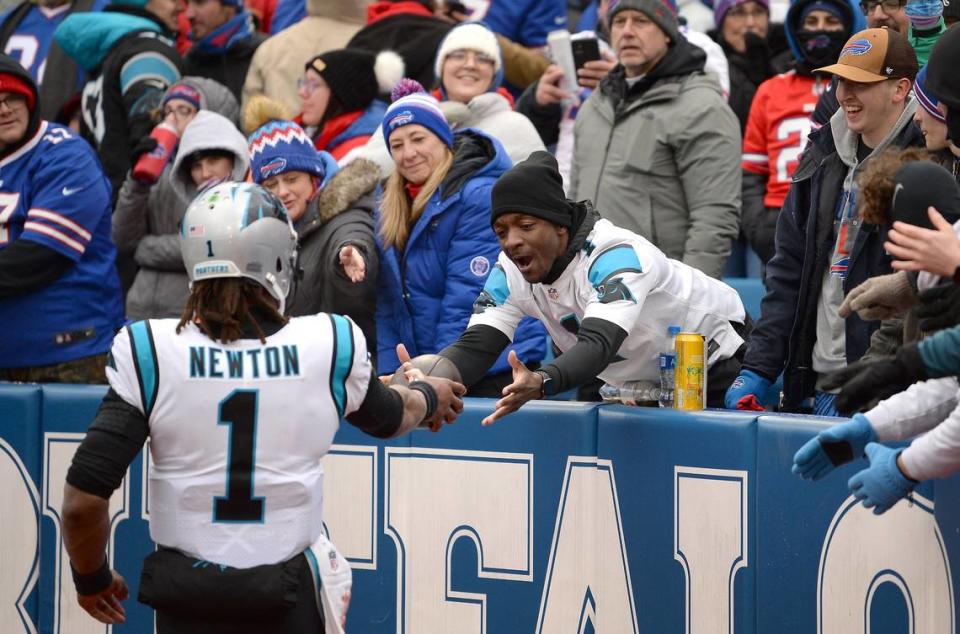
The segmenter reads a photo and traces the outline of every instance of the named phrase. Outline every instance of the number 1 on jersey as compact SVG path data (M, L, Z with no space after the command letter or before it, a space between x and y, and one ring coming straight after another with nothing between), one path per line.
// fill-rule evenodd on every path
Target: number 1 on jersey
M227 398L220 402L218 424L230 426L227 456L227 473L226 496L218 496L214 498L213 520L217 522L234 522L243 523L262 522L264 517L264 497L253 497L258 405L258 390L237 389L233 391Z

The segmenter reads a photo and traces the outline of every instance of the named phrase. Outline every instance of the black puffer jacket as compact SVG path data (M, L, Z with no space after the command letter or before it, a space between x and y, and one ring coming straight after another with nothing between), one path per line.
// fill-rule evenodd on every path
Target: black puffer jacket
M346 315L352 318L362 330L367 341L367 349L375 356L377 348L374 316L377 302L376 294L379 266L379 259L374 236L375 227L373 213L375 202L374 193L380 178L379 167L363 158L352 162L332 178L320 194L311 201L304 215L296 225L300 247L299 265L305 273L288 300L289 315L298 316L326 312ZM347 277L339 261L339 250L348 243L363 252L366 262L366 276L362 282L354 283Z

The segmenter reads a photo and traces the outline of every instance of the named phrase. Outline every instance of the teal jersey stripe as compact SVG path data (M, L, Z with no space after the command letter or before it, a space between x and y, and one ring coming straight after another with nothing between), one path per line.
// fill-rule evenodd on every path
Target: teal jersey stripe
M621 245L612 248L600 254L592 264L588 273L588 278L592 286L597 287L613 274L620 272L629 272L642 273L642 267L636 253L630 245Z
M120 84L121 94L125 94L137 82L149 79L158 79L168 86L176 82L180 77L179 71L173 63L160 53L149 51L134 56L123 65L120 74Z
M147 321L139 321L132 324L127 328L131 341L133 356L135 362L145 416L149 417L155 404L158 389L159 373L151 330Z
M346 382L352 368L354 349L352 329L349 322L345 317L338 315L330 315L335 335L334 360L331 375L331 390L340 418L344 415L346 404Z
M322 581L320 575L319 564L314 553L310 547L307 547L303 552L307 560L308 565L311 570L315 587L317 602L317 606L321 613L323 613L322 604L322 600L319 593L322 591Z
M495 302L498 306L502 306L507 300L510 293L505 272L498 263L492 269L486 281L483 289Z

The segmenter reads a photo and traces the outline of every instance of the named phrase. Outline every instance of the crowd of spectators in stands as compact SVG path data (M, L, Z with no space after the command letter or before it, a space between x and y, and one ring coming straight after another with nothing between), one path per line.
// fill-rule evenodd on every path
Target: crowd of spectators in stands
M25 0L0 16L0 312L11 325L0 338L0 379L99 382L113 332L127 320L181 316L189 290L177 236L204 228L182 226L183 212L198 192L227 179L260 182L285 204L298 234L303 275L287 305L292 316L327 311L348 315L362 328L381 374L399 367L398 343L413 355L439 352L463 332L501 248L491 226L491 189L503 172L541 150L555 155L568 199L591 202L599 216L648 240L668 257L720 279L731 255L747 244L764 265L765 298L738 377L725 398L729 409L756 402L782 376L784 410L837 415L835 375L865 356L882 358L918 336L917 325L903 314L921 304L929 279L893 269L931 269L927 255L894 251L912 244L896 220L953 237L922 213L907 213L874 191L912 163L939 167L935 178L960 180L960 91L954 66L960 61L958 5L935 0L815 0L725 0L677 3L669 0L253 0ZM548 33L567 28L576 41L596 39L599 56L580 65L572 78L551 58ZM539 323L522 323L512 347L528 368L537 368L552 346ZM174 129L180 141L157 179L134 176L134 164L166 150L153 133L161 122ZM505 353L470 395L498 396L511 379ZM960 210L937 209L950 223Z

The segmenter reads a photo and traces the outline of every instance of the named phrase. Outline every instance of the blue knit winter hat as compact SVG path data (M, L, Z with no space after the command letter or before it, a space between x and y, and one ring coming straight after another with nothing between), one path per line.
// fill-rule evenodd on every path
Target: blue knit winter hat
M917 100L922 108L935 119L942 123L946 123L946 116L938 109L939 101L926 89L927 65L924 65L919 72L916 77L914 85L914 90Z
M273 120L263 125L252 133L248 139L251 170L253 181L258 184L271 177L291 171L303 171L324 180L326 172L324 162L306 132L295 122L287 120Z
M452 150L453 144L453 132L440 109L438 101L427 93L419 83L411 79L404 78L397 84L392 93L393 102L387 110L382 123L382 130L385 141L388 147L390 135L393 131L400 127L411 124L419 124L432 132Z

